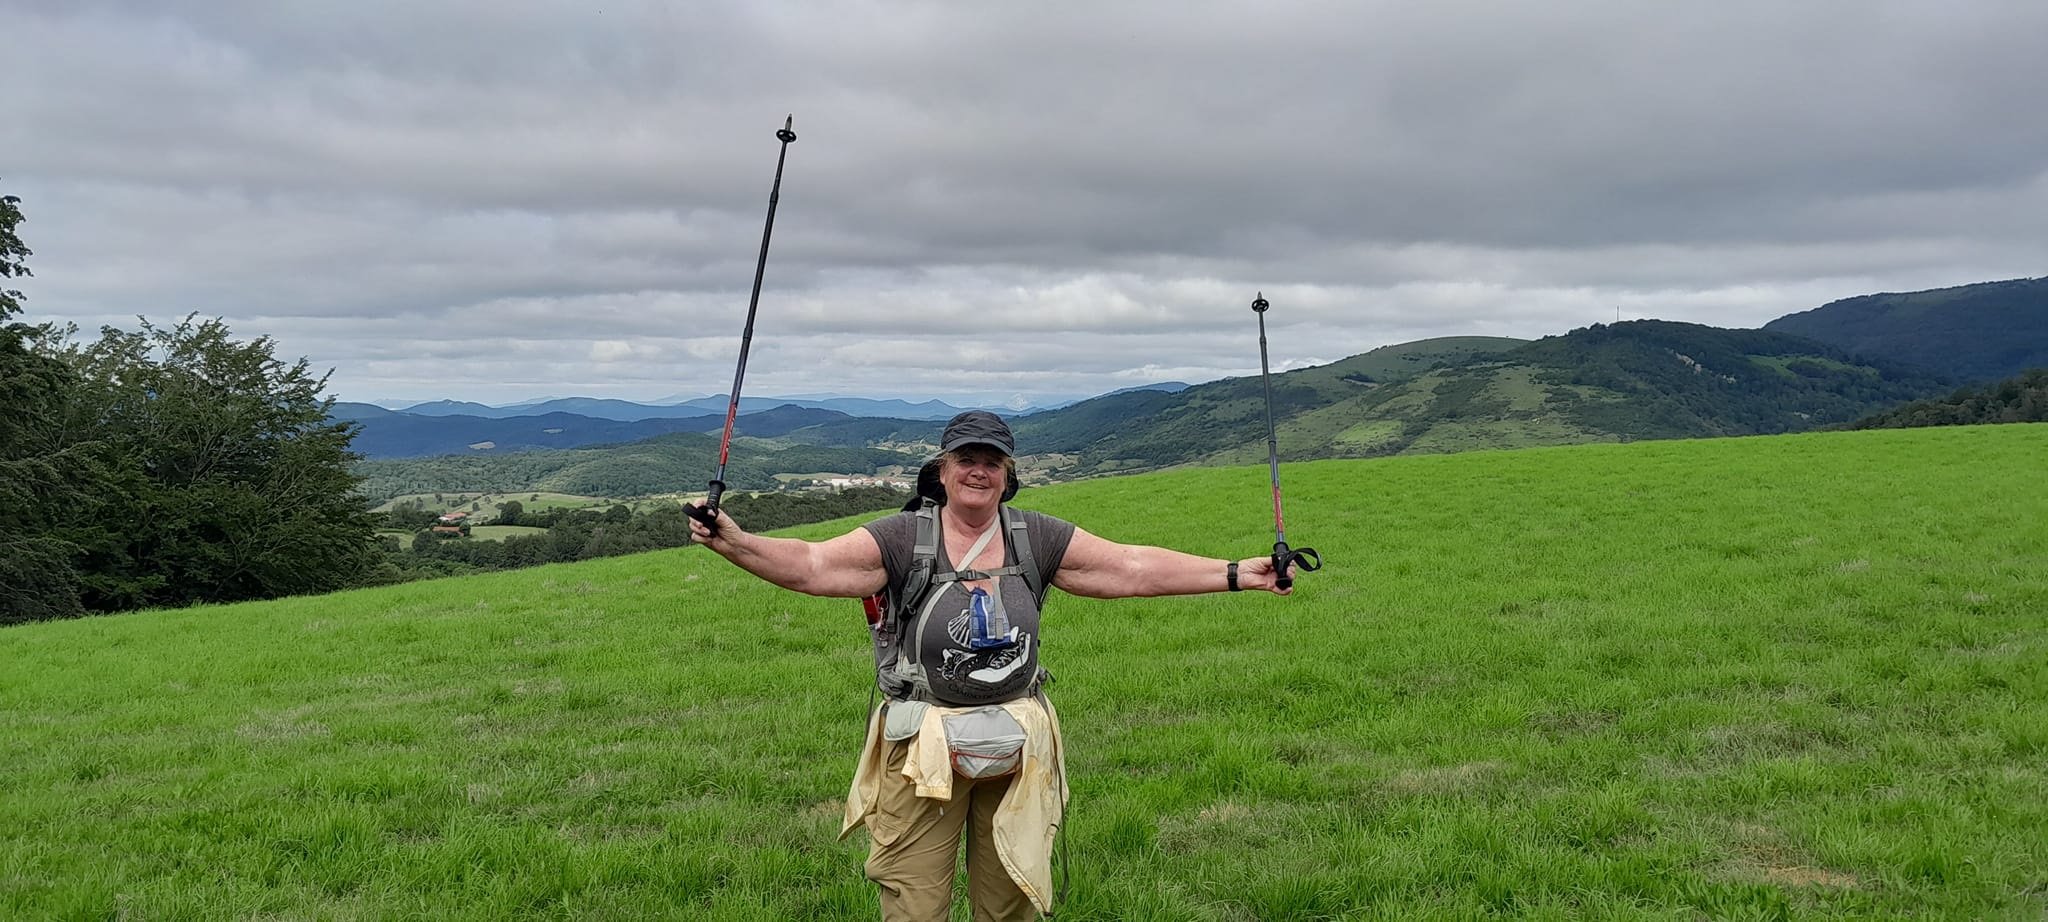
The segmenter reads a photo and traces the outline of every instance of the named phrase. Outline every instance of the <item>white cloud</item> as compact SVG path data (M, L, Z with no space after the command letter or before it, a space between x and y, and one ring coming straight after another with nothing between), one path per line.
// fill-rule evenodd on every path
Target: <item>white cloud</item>
M1189 380L1257 371L1251 295L1265 291L1276 366L1437 334L1541 336L1623 315L1749 326L1838 297L2040 274L2048 240L2048 122L2037 115L2048 7L2018 0L1669 4L1584 0L1537 5L1280 2L1264 4L632 3L178 4L20 0L10 12L0 83L17 91L0 131L0 190L23 196L35 277L23 281L32 318L120 324L199 311L336 371L330 387L347 399L447 396L496 402L571 392L642 398L726 389L738 351L783 114L798 115L748 370L748 392L1076 397L1161 376Z

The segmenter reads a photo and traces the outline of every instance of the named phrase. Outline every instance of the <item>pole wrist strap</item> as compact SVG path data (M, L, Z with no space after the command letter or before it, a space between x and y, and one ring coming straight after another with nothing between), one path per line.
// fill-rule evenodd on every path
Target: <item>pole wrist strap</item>
M1238 562L1232 561L1227 564L1226 572L1228 591L1234 592L1241 591L1241 587L1238 581Z

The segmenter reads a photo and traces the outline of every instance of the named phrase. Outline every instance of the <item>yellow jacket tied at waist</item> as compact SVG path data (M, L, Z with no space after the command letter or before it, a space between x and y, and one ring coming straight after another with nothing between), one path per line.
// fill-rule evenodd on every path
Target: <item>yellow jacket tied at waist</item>
M1052 900L1052 845L1062 820L1066 799L1064 756L1056 712L1042 694L999 704L1024 730L1026 738L1019 767L993 821L994 847L1005 870L1041 913L1050 912ZM901 775L915 785L917 797L951 801L955 776L943 719L980 709L911 704L910 708L924 708L914 735L909 737ZM875 811L885 770L885 712L905 705L893 701L871 715L865 744L847 799L841 839L866 823Z

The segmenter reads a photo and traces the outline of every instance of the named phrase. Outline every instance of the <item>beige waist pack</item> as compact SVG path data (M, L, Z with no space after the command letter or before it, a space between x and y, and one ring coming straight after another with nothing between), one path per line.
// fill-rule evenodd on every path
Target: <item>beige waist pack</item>
M999 704L944 713L941 720L948 746L950 762L956 773L968 779L999 777L1015 772L1020 765L1027 737L1022 725ZM899 741L916 736L931 705L920 701L892 701L887 706L884 718L884 738Z
M1021 763L1023 749L1027 740L1025 731L1015 718L1000 706L989 706L946 716L942 718L954 771L966 779L998 778L1015 772Z

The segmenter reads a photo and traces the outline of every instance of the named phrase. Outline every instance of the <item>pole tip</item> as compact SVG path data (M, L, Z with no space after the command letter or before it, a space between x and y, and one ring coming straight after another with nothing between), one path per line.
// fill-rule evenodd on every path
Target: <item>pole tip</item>
M1253 310L1258 313L1263 313L1270 307L1269 302L1264 298L1261 291L1255 298L1251 305Z
M776 137L785 144L796 140L796 136L793 130L793 114L786 116L785 126L776 132Z

